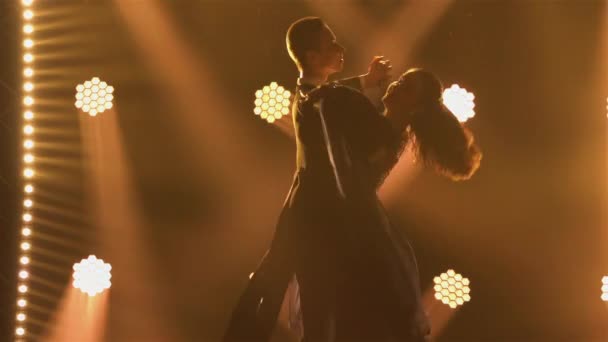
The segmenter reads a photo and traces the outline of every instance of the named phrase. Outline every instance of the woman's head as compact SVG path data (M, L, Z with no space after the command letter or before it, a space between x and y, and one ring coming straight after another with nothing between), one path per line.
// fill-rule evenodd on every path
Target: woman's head
M398 80L390 84L382 100L388 110L412 112L423 105L435 103L441 101L442 91L442 84L432 73L422 69L410 69L400 76Z
M387 90L383 100L387 110L395 115L401 116L409 126L409 133L412 139L418 159L431 166L439 173L455 180L464 180L470 178L478 168L482 155L475 143L473 136L442 103L442 85L438 78L432 73L422 69L411 69L404 73L397 81L392 83Z

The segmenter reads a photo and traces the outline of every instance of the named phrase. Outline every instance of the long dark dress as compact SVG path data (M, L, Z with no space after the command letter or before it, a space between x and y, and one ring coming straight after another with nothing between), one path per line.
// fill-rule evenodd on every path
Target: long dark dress
M297 169L292 186L280 215L272 244L240 299L224 337L224 341L267 341L272 333L290 278L295 274L299 284L305 341L420 341L428 332L428 325L421 306L417 271L411 250L407 242L390 224L376 195L376 187L397 158L402 142L400 137L362 94L347 87L333 86L317 106L310 101L298 101L294 115L297 143ZM381 149L389 150L388 157L377 163L371 163L369 158Z

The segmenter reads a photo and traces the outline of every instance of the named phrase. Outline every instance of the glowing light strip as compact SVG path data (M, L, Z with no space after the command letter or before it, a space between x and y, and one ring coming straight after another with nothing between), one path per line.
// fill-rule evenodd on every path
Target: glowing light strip
M34 189L32 180L35 175L34 165L35 157L33 153L34 143L33 137L34 131L34 114L32 107L35 103L34 93L35 85L33 81L34 71L33 63L35 59L33 52L35 41L33 37L34 27L32 21L35 15L32 7L34 0L21 0L22 5L23 31L23 110L23 132L24 136L23 143L23 175L25 179L24 186L24 198L22 219L23 223L21 232L20 253L18 273L16 323L15 334L17 338L23 337L27 334L26 327L27 317L26 313L27 307L28 280L30 275L27 268L30 263L29 251L33 248L30 239L32 232L31 225L34 219L32 212L34 203L32 196Z

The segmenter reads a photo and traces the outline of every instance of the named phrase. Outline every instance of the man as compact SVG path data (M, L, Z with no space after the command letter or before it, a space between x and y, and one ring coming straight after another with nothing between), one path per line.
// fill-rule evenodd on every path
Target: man
M294 22L289 28L286 35L286 44L289 55L298 69L299 75L292 111L296 136L299 136L299 124L296 119L297 106L302 97L317 87L328 82L330 76L343 70L345 49L338 43L335 35L326 23L318 17L305 17ZM362 92L373 103L380 109L382 105L381 97L390 79L391 63L382 56L375 56L369 66L368 72L364 75L338 80L339 84L348 86ZM288 288L286 301L290 328L297 334L303 334L302 320L300 306L299 288L294 276ZM296 138L298 165L303 165L302 148L300 141Z
M336 40L336 36L331 30L319 17L307 17L298 20L291 25L287 32L286 43L288 52L299 71L298 85L295 98L293 102L297 103L300 97L300 90L307 92L314 88L327 82L330 76L342 70L344 65L344 54L345 50ZM367 73L360 76L344 79L337 82L363 92L377 106L381 105L380 99L390 79L391 63L382 56L376 56L370 64Z
M330 311L324 304L331 302L331 295L325 288L316 290L320 280L332 282L338 268L332 255L332 243L338 238L338 233L333 233L335 227L344 226L339 207L340 200L334 196L332 183L334 179L324 148L321 142L323 132L317 118L311 116L308 124L299 123L298 107L301 97L318 86L326 83L331 75L342 70L344 62L344 48L336 42L336 36L320 18L309 17L298 20L288 30L286 40L289 54L298 68L299 76L294 103L293 114L297 148L297 169L294 181L278 221L274 238L271 246L238 302L224 337L224 341L268 341L273 331L290 280L297 272L300 285L307 290L308 305L307 338L331 335L331 317L320 317ZM390 78L390 62L377 56L371 63L368 72L364 75L344 80L340 83L370 94L376 89L378 96L384 92L380 89ZM322 253L316 253L316 241L324 245ZM316 316L315 309L321 314Z

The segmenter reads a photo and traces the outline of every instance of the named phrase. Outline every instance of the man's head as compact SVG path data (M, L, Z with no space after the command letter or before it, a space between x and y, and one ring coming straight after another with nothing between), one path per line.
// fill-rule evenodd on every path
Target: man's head
M344 49L341 45L337 43L335 35L321 19L316 17L305 17L294 22L287 31L286 40L287 48L290 56L300 71L307 71L314 74L329 75L342 70L344 61L343 57Z

